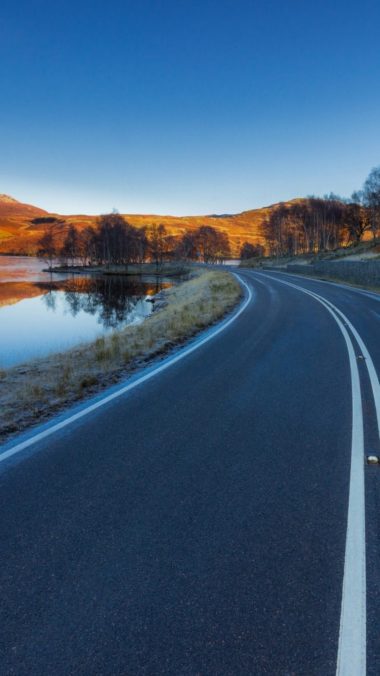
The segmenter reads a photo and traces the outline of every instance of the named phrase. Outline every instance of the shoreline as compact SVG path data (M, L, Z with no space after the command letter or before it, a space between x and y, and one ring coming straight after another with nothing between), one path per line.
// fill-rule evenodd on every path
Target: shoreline
M0 406L3 413L0 425L0 443L4 443L14 435L44 421L73 403L83 400L126 378L184 343L201 331L223 318L240 300L242 293L240 285L230 272L209 271L194 271L191 278L162 292L157 309L141 324L127 327L110 335L71 349L0 371Z
M51 268L45 268L41 271L51 274L82 274L111 276L154 276L159 277L182 276L190 272L194 266L182 264L162 264L157 268L156 264L152 263L145 263L141 264L131 264L127 266L123 265L91 266L55 266Z

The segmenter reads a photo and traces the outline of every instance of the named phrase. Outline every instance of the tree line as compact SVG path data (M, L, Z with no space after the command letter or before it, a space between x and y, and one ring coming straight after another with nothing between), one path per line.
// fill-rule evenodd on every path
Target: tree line
M342 246L359 243L366 232L370 232L375 240L380 231L380 166L371 171L361 190L354 192L349 200L330 193L323 198L311 197L298 202L279 204L262 224L262 236L266 241L268 254L275 256L294 255L332 250ZM263 247L245 242L240 251L241 258L245 259L263 255Z
M118 265L141 264L148 261L156 263L157 269L165 262L179 260L218 263L232 256L228 234L207 224L177 236L169 235L164 224L156 224L140 228L133 226L118 212L99 216L95 225L80 229L55 217L40 217L31 222L45 225L45 231L38 243L38 255L48 260L51 268L54 260L60 259L63 264L102 265ZM375 240L380 231L380 165L371 171L361 190L354 192L349 200L330 193L322 198L312 196L303 200L279 204L262 224L262 235L265 245L244 242L240 251L240 258L245 259L262 256L266 253L274 256L293 255L332 250L344 245L360 243L365 233L370 232Z
M193 231L187 231L181 236L170 235L164 224L154 225L138 228L129 223L123 216L117 213L111 213L99 217L95 226L90 226L80 229L71 223L66 229L63 241L57 230L58 220L54 219L46 222L45 230L38 243L38 255L48 261L50 268L55 260L59 259L63 265L118 265L141 264L145 262L155 262L157 269L165 262L178 260L197 261L207 263L219 263L231 256L230 242L226 233L217 230L211 226L204 225ZM62 221L58 222L62 231Z

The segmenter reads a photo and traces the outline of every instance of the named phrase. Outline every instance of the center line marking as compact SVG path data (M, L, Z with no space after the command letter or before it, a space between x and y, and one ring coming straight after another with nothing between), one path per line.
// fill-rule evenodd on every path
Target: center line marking
M375 403L380 434L380 412L379 383L371 357L361 337L346 316L334 305L318 294L290 282L265 274L264 277L293 288L310 296L325 307L338 325L345 340L349 359L352 388L352 425L351 460L347 525L339 637L336 676L366 676L366 557L365 534L365 495L364 472L364 432L362 398L359 371L354 346L346 327L350 328L364 356L371 382Z

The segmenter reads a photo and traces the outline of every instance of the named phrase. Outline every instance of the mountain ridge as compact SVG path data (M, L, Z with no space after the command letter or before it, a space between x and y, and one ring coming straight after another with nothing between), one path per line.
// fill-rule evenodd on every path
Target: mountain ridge
M279 204L291 204L299 201L303 198L296 198L286 202L270 205L256 209L248 210L235 214L219 214L192 216L177 216L153 214L122 214L132 224L139 227L163 223L167 229L169 235L181 235L187 230L194 230L201 225L210 225L227 234L230 240L233 255L238 255L240 247L245 241L255 244L265 245L266 241L265 233L262 229L262 225L273 209L277 208ZM65 229L62 225L63 220L66 227L73 224L80 229L90 225L95 225L98 216L81 214L65 215L47 211L39 207L21 202L9 195L0 194L0 253L8 253L32 255L36 253L38 246L38 240L44 231L44 223L32 223L33 219L48 217L56 217L61 223L57 229L57 235L60 240Z

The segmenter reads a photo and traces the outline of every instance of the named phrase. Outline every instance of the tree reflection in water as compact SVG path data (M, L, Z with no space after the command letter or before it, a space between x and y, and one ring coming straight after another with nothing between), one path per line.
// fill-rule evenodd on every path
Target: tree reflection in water
M55 311L58 294L64 294L65 308L74 318L80 311L93 315L98 315L98 322L105 328L115 328L119 325L129 320L132 322L149 314L151 310L151 305L145 302L146 298L157 293L162 289L171 286L171 282L158 278L151 281L141 281L141 279L121 276L109 275L97 277L74 276L66 280L43 283L38 283L39 288L44 292L43 298L46 306L49 310Z

